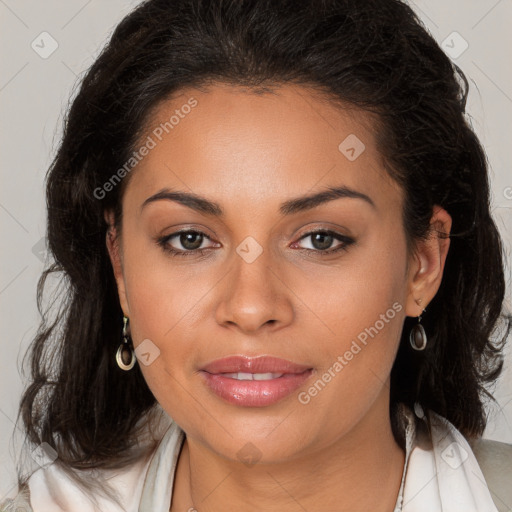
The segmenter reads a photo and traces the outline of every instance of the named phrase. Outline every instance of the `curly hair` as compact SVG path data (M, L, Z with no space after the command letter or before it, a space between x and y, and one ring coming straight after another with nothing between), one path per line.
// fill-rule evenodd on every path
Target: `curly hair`
M442 206L452 217L451 243L441 285L423 320L430 344L421 354L410 349L407 338L412 319L407 317L391 375L390 412L394 433L399 436L392 418L399 402L411 406L416 402L450 420L467 438L481 435L486 425L485 400L492 398L485 386L497 379L503 364L502 351L512 325L511 315L502 311L505 287L502 241L490 213L488 172L485 154L464 113L469 85L462 71L446 56L408 5L398 0L147 0L122 20L83 80L68 110L62 140L47 176L47 233L49 250L53 257L38 282L38 307L43 317L30 351L32 379L21 400L20 413L30 443L48 443L58 451L58 463L74 469L122 467L142 453L136 439L158 405L137 365L131 372L121 372L114 360L121 339L122 315L116 285L105 242L105 210L114 210L117 228L122 224L121 200L131 173L99 199L97 191L130 158L156 107L186 86L200 87L221 83L248 88L256 92L291 83L311 87L327 95L334 104L347 105L376 116L375 136L389 174L404 190L403 224L410 251L427 236L434 205ZM57 275L63 284L58 313L43 306L47 277Z

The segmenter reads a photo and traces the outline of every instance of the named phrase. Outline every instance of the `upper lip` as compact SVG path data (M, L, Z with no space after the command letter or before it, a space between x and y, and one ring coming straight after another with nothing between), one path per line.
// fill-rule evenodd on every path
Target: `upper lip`
M307 370L311 369L311 367L301 365L285 359L268 356L261 356L255 357L236 355L214 360L203 367L202 370L212 374L225 373L236 373L240 372L249 373L282 373L295 374L302 373Z

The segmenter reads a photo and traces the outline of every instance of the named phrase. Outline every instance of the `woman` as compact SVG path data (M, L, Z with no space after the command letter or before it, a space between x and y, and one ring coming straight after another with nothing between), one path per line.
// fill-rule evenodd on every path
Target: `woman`
M39 300L47 277L56 272L65 276L64 306L52 321L49 310L31 349L33 381L24 394L20 411L38 468L20 476L18 497L3 508L34 510L177 511L259 510L504 511L512 504L507 486L498 481L511 468L511 447L502 443L483 443L485 385L498 379L511 319L502 309L505 288L501 241L489 210L489 186L484 152L464 116L467 82L404 3L394 0L253 1L149 0L124 19L86 76L70 109L62 142L47 179L48 240L55 262L40 279Z

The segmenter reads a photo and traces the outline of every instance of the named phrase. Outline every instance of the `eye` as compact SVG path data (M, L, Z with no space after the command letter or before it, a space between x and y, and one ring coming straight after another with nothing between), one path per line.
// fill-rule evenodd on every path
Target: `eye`
M202 255L213 247L204 247L203 244L206 240L211 240L206 234L195 230L182 230L160 238L157 241L164 251L169 253L174 256L185 256L201 254Z
M317 230L308 233L301 237L299 241L293 245L297 245L301 240L311 239L311 247L303 247L304 250L310 253L316 253L320 255L324 255L334 253L343 250L347 250L348 247L355 242L355 240L339 233L329 230ZM332 244L336 241L340 242L332 248Z

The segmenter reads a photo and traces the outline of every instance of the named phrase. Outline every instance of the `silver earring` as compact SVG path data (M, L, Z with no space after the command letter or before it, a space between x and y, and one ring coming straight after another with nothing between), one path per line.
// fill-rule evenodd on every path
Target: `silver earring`
M427 344L427 337L424 328L421 324L421 314L418 317L418 323L411 328L409 339L411 347L416 351L420 351L424 350ZM427 313L425 309L423 309L423 313Z
M130 345L129 340L129 336L127 330L127 324L129 319L125 316L123 316L123 341L120 345L117 351L116 356L116 361L118 365L122 370L127 371L131 370L134 366L136 361L136 357L132 347Z

